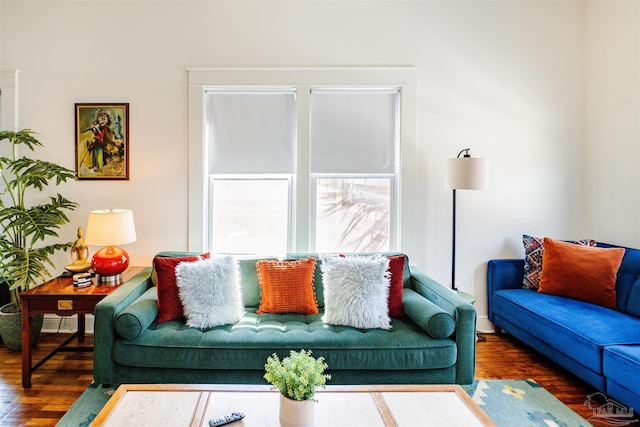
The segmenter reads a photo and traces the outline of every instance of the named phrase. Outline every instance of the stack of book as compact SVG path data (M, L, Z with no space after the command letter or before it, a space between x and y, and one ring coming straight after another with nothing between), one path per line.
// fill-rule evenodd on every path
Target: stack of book
M82 273L78 274L74 274L73 277L73 286L76 287L83 287L90 286L91 284L91 274L89 273Z

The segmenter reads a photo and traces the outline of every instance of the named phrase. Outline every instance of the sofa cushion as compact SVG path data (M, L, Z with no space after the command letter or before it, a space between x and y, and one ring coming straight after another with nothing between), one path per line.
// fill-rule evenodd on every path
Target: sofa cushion
M356 256L354 257L335 257L325 258L322 267L325 305L325 313L323 320L327 323L337 325L351 326L357 328L374 328L389 329L390 323L388 304L389 286L389 258L379 256L367 257Z
M576 245L544 237L545 248L543 258L544 267L541 276L539 292L547 293L577 299L610 308L616 309L616 299L615 288L617 273L624 254L624 248L600 248Z
M318 308L313 283L316 260L310 257L304 259L289 261L283 261L261 260L256 263L261 290L261 298L258 313L285 313L318 314Z
M257 308L248 308L239 323L202 330L187 327L179 320L152 325L140 336L133 340L117 340L114 345L113 356L115 362L127 366L172 368L181 369L251 369L263 371L266 358L274 352L285 354L291 349L311 349L315 355L325 357L332 370L348 370L440 369L455 366L457 358L456 342L450 339L434 340L410 320L391 319L392 329L358 329L344 326L328 325L322 322L322 310L316 315L288 314L256 314Z
M245 257L235 256L240 266L240 271L242 294L244 305L248 307L255 307L259 306L261 298L258 272L256 267L256 263L261 260L277 260L273 257L264 257L258 258L249 256Z
M507 319L512 323L520 326L532 335L595 372L602 373L602 347L610 345L640 343L640 320L615 310L573 299L536 292L532 289L505 289L494 292L493 305L494 313Z
M640 341L636 345L619 345L609 346L604 349L603 358L603 370L606 377L611 380L619 384L624 384L627 389L636 391L640 395Z
M192 255L175 257L161 256L154 257L152 278L156 277L156 285L158 296L158 322L163 322L176 319L183 317L183 309L178 294L178 288L176 282L175 269L178 264L182 262L191 262L210 257L209 253L198 255Z
M145 293L136 299L133 303L128 306L116 317L115 324L115 330L123 339L133 339L142 334L156 318L158 313L157 298L156 287L151 287Z
M433 338L439 339L446 338L452 335L455 330L455 321L453 317L441 308L411 289L405 289L403 298L404 302L404 309L408 317L412 320Z
M179 291L179 296L183 306L187 326L198 328L205 328L234 323L240 320L244 309L241 296L239 270L237 263L232 256L221 256L188 263L180 263L176 268L175 274Z
M529 288L536 289L539 287L540 277L543 267L544 238L535 237L523 234L522 239L525 252L524 264L523 288ZM581 240L567 241L570 243L588 246L596 246L596 241L589 239L585 239Z
M640 250L637 249L625 248L625 254L617 274L616 291L618 309L635 317L640 317L640 281L638 280L640 276ZM603 246L606 244L598 244Z

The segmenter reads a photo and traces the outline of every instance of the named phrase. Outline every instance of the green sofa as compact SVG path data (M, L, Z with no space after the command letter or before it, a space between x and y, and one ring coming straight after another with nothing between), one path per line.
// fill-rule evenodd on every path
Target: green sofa
M260 288L255 266L257 259L240 260L242 293L245 310L243 318L238 323L203 330L187 327L183 320L156 323L157 299L151 268L147 268L104 298L95 308L94 369L95 382L103 384L139 383L232 383L267 384L262 377L267 357L275 352L284 357L290 350L311 349L315 356L324 356L332 376L331 384L381 384L470 383L474 380L476 310L458 295L409 265L409 260L405 258L403 301L404 318L392 318L390 330L375 329L365 330L322 323L324 304L321 267L316 267L314 285L320 311L319 315L283 314L255 314L260 300ZM316 257L318 264L322 262L319 254L290 254L289 258ZM185 256L194 254L185 252L161 252L158 256Z

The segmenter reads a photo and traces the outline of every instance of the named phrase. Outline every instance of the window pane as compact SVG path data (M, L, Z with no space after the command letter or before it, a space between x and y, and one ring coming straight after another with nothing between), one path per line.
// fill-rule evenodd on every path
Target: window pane
M213 179L213 188L212 242L210 246L214 251L224 253L286 253L288 237L289 183L288 179L237 179L229 180Z
M316 219L316 251L325 252L389 251L390 238L391 182L390 178L317 178Z

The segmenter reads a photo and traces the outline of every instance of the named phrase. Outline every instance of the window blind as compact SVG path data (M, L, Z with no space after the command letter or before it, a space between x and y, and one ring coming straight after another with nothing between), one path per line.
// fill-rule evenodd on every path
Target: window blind
M269 173L295 173L295 137L296 133L295 116L295 97L296 93L294 89L272 90L265 89L255 90L216 90L208 90L206 99L208 128L208 162L209 172L214 174Z
M310 133L311 173L393 173L395 169L395 161L396 142L398 138L399 89L339 89L313 88L311 92L310 105Z

